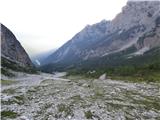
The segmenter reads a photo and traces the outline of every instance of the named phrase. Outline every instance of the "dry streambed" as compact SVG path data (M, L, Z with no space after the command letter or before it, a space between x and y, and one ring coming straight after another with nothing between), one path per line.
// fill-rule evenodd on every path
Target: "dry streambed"
M2 85L2 89L1 100L2 105L1 110L2 120L7 120L11 119L20 120L83 120L87 119L102 120L109 120L113 119L120 120L141 120L145 119L152 120L156 120L160 119L160 83L155 84L153 83L148 84L144 83L126 83L122 81L104 80L96 80L84 79L80 77L71 77L67 79L58 78L54 78L54 76L50 75L43 74L43 75L32 76L28 76L22 79L23 80L18 79L10 84Z

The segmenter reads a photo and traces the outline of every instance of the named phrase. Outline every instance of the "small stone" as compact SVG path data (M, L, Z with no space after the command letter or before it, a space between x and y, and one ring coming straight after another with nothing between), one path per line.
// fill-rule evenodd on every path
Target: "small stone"
M71 119L71 116L68 116L68 119Z

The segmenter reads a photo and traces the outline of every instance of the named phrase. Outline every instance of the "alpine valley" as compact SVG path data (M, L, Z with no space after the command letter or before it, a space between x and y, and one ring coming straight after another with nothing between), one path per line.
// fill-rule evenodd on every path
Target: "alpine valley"
M29 56L21 44L11 30L4 25L0 23L1 55L1 119L4 120L159 120L160 118L160 1L143 0L129 0L127 4L117 16L112 21L103 20L100 22L92 25L88 25L71 39L58 49L55 50L54 48L50 51L38 54L30 59ZM29 31L34 26L29 25ZM39 14L43 17L43 13Z

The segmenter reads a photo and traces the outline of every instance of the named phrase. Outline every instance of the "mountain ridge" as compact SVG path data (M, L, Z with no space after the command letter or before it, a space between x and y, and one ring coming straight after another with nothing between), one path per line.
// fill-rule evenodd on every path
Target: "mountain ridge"
M134 47L135 51L132 53L130 53L131 57L139 55L142 55L153 48L158 47L160 46L160 37L159 33L160 29L159 27L160 11L159 5L160 7L160 1L145 1L137 2L129 1L125 7L123 7L122 12L117 15L112 21L103 21L99 23L89 26L85 27L83 30L78 33L70 40L50 56L47 58L43 64L44 66L48 64L53 64L57 65L62 64L69 64L65 66L70 66L76 63L96 58L100 59L111 54L112 54L123 51L123 50Z

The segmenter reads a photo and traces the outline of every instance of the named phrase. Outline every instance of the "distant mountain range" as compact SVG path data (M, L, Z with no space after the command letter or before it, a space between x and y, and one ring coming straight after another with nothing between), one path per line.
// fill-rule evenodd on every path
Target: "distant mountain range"
M108 21L104 20L98 23L91 25L86 26L83 30L78 33L70 40L52 54L45 59L42 63L41 69L45 71L49 72L57 70L66 70L76 68L88 68L112 66L117 66L125 64L142 64L153 61L156 57L160 58L160 1L139 1L141 2L133 1L128 1L126 6L122 8L122 12L117 15L112 21Z

